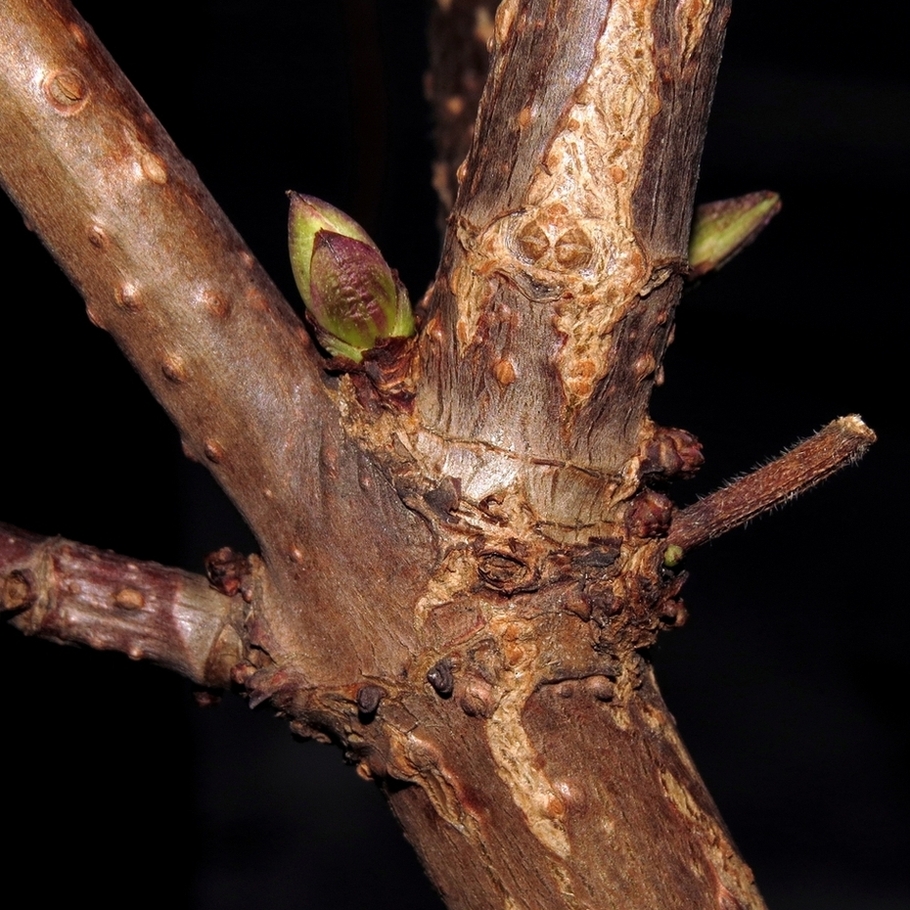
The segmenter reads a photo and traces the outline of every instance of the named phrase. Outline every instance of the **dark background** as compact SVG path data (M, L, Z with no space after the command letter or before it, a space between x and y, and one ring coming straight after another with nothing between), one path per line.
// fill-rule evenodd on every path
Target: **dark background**
M684 503L768 458L838 415L859 411L881 439L866 460L784 510L709 546L690 559L689 626L664 638L653 654L669 708L773 910L893 910L908 907L904 596L907 436L902 368L907 335L905 257L910 95L898 3L877 4L867 12L831 2L736 1L699 187L702 201L769 187L783 193L784 211L752 249L684 300L654 417L700 436L708 461L699 478L675 491ZM293 742L283 723L233 697L210 711L197 708L186 682L122 657L26 641L4 626L2 634L4 766L8 806L2 842L7 887L20 877L34 904L90 899L99 908L134 900L177 908L430 908L439 905L377 793L326 747ZM285 255L285 190L290 187L328 199L361 219L416 296L430 280L435 263L434 198L429 188L430 124L421 94L427 3L404 0L338 3L160 0L140 18L116 4L87 0L79 6L289 298L296 301ZM236 518L202 469L181 459L177 434L105 334L88 324L82 303L5 199L0 214L7 285L0 367L5 406L0 520L199 571L203 554L221 545L252 546Z

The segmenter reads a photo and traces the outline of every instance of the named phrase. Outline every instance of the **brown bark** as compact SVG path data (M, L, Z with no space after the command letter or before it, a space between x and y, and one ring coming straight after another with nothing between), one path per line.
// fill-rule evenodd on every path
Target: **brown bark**
M493 36L493 22L499 0L444 0L434 4L429 37L431 60L425 83L425 93L432 105L435 122L434 136L436 156L433 168L433 184L438 194L443 221L453 207L458 187L458 169L466 157L473 139L477 110L488 72L489 62L488 46Z
M675 558L681 558L682 552L693 549L804 492L847 464L862 457L875 439L875 435L855 414L834 421L822 430L773 461L683 510L675 516L668 537L668 545L682 550Z
M24 633L64 643L76 643L102 650L115 650L129 655L133 660L148 660L170 669L207 688L228 688L231 684L231 670L245 656L241 636L242 612L228 596L214 589L206 578L147 562L141 562L60 539L46 539L0 524L0 610L12 613L11 624Z
M725 3L612 2L562 3L506 0L496 16L491 72L436 282L423 307L424 323L405 383L413 405L387 393L382 373L325 378L305 333L151 115L78 16L61 0L40 9L14 2L3 12L0 169L5 185L84 296L93 321L111 332L177 424L188 453L206 462L245 516L261 547L263 561L243 576L237 650L231 650L233 675L257 701L271 699L298 733L337 740L366 776L376 778L450 907L762 907L761 899L677 735L640 650L686 615L677 597L683 580L663 565L674 507L648 484L698 466L698 445L687 432L658 429L646 415L683 277L696 169L727 10ZM25 624L43 608L20 591L27 567L17 561L6 573L10 599ZM209 666L207 649L199 644L193 666ZM69 637L58 622L50 635Z

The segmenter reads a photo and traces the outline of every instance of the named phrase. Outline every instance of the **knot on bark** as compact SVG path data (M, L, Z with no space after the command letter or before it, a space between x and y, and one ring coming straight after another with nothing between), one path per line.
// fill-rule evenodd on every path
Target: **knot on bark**
M450 697L454 689L454 680L453 665L451 659L443 659L439 661L428 671L426 676L427 680L439 696L445 698Z
M205 557L205 564L206 574L212 587L221 593L231 597L242 591L246 600L246 583L252 571L250 562L247 556L228 547L223 547Z
M479 558L478 573L486 586L504 593L513 593L525 584L531 572L528 566L511 556L502 553L490 552L482 554Z
M669 529L673 511L673 505L671 500L663 494L646 488L639 493L631 502L626 513L626 526L630 536L638 538L652 538L665 536Z
M667 478L680 477L688 480L695 474L704 462L701 444L694 435L683 429L657 427L653 435L642 445L640 475L656 478Z
M0 576L0 609L4 612L20 611L30 608L37 600L37 589L34 576L28 569L11 571L8 575Z
M362 719L369 722L375 715L383 698L387 696L388 692L384 687L372 684L368 684L360 687L357 692L356 699L357 707Z

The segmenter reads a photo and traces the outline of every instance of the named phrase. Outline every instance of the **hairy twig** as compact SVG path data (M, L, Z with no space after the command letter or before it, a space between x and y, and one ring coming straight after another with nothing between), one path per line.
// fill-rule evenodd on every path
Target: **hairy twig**
M678 513L673 522L668 537L668 560L675 563L686 552L741 525L813 487L846 465L858 460L876 439L874 432L855 414L834 420L820 431L770 463L738 479Z

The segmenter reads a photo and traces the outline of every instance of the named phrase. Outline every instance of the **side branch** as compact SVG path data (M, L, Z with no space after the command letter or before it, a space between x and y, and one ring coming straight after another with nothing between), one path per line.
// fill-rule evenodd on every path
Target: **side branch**
M204 686L224 688L231 684L231 670L244 656L244 644L234 624L237 598L228 597L213 589L204 577L149 562L141 562L58 538L44 538L0 524L0 610L13 614L11 624L27 635L34 635L61 643L83 644L97 649L122 651L133 659L145 659L175 671Z
M677 563L684 553L739 526L811 488L845 466L861 458L876 439L874 432L855 414L836 420L808 439L767 465L731 483L678 513L673 522L668 537L667 561Z

